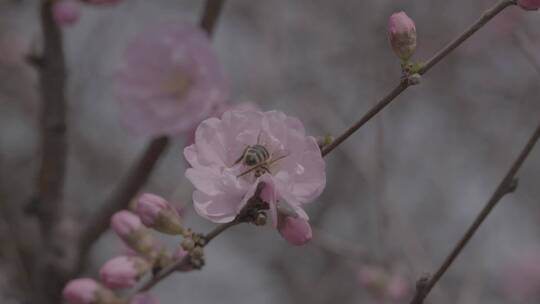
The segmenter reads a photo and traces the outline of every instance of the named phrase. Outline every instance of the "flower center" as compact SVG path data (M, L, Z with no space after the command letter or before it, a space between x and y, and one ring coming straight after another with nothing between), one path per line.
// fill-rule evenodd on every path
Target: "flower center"
M175 97L179 99L186 97L192 87L193 81L183 73L176 73L169 78L163 83L162 89L166 92L171 94Z

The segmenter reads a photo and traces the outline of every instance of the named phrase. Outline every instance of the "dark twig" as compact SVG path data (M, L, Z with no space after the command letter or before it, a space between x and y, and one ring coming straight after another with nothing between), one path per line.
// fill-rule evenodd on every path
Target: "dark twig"
M81 268L85 261L89 250L93 244L109 227L109 220L112 215L119 210L127 208L132 199L148 180L156 165L170 143L171 139L167 137L161 137L151 141L140 159L134 165L123 182L118 187L112 196L88 223L86 229L84 229L80 239ZM218 18L224 4L225 0L207 0L205 6L200 25L211 37L216 27ZM77 269L77 272L81 269Z
M248 201L244 207L233 221L219 225L203 237L204 239L203 248L207 245L215 238L230 228L242 223L253 221L252 214L253 212L257 212L266 208L261 206L260 195L264 187L264 183L259 183L253 197ZM190 256L188 255L166 267L155 275L140 288L138 289L136 293L141 293L149 290L165 278L180 269L190 264Z
M485 206L478 215L472 224L447 257L437 271L423 287L418 289L413 299L410 303L413 304L421 304L426 297L435 285L448 269L481 225L497 204L505 195L514 191L517 187L517 183L516 174L528 156L538 140L540 136L540 123L532 135L523 149L506 174L498 186Z
M480 18L454 40L444 47L430 59L422 65L417 74L423 75L475 33L476 32L485 25L494 17L506 8L517 3L515 0L501 0L493 7L484 12ZM374 117L410 86L410 84L406 79L400 81L400 83L389 93L374 105L359 121L354 124L342 134L338 137L329 145L324 148L322 152L323 156L325 156L343 142Z
M66 73L62 37L61 31L54 21L52 14L52 1L42 1L41 8L41 24L44 44L42 58L42 65L38 68L39 72L42 101L41 118L41 155L40 166L37 180L35 198L36 205L42 231L46 236L52 231L55 224L59 222L62 212L62 202L67 150L66 129L66 104L65 91Z

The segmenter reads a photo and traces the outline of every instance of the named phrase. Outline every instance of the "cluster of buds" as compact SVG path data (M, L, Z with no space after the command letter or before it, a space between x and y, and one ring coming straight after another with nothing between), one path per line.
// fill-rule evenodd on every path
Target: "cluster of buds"
M200 267L204 264L202 250L204 243L204 238L183 227L181 218L177 211L168 201L154 194L143 194L138 198L134 213L125 209L114 214L111 219L111 228L129 249L131 254L114 257L106 262L100 270L100 283L90 279L77 279L69 282L66 286L63 293L65 300L70 304L156 304L158 301L145 294L137 295L130 299L125 300L116 296L113 290L132 288L147 274L156 272L172 263L177 259L182 259L189 254L191 258L188 265L180 270L187 271ZM184 253L169 253L153 236L150 229L166 234L183 236L184 240L181 247Z
M73 25L77 23L80 17L81 13L81 3L93 5L110 5L119 3L122 0L52 0L52 11L54 19L57 24L61 26L68 26Z

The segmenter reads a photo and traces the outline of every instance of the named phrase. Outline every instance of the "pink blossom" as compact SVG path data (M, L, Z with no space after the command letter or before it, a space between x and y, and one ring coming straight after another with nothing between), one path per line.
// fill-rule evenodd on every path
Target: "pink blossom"
M180 218L175 208L167 201L163 198L154 194L148 193L144 193L139 199L137 203L137 212L144 224L161 232L169 234L183 234L184 229L181 223Z
M389 19L388 26L388 34L391 45L393 49L397 56L403 60L408 60L413 54L416 48L416 39L417 37L415 24L413 20L407 16L405 12L393 13Z
M139 278L149 270L150 266L145 260L139 257L127 256L119 256L107 261L100 270L100 276L103 283L108 287L114 289L129 288L134 286L137 282Z
M307 243L312 237L312 232L311 227L306 219L299 217L294 217L278 214L278 229L283 238L287 240L291 244L297 246L303 245Z
M70 304L91 304L96 302L97 294L99 287L98 283L92 279L86 278L79 278L68 282L63 291L63 296L66 301Z
M137 133L151 136L172 135L192 129L201 121L210 115L213 107L227 99L227 86L223 73L206 34L197 27L187 24L163 24L138 35L128 46L123 63L119 71L116 83L116 93L120 106L121 119L128 128Z
M156 298L152 296L147 293L143 293L145 294L138 294L134 296L131 300L129 304L159 304L159 302Z
M192 182L196 189L193 195L194 206L197 213L207 219L220 223L232 221L246 203L254 194L259 181L266 184L260 198L269 204L274 227L278 226L276 205L278 201L286 201L298 216L307 220L308 217L301 206L316 199L324 189L326 181L325 172L325 165L314 137L306 136L302 123L297 119L276 111L263 112L257 111L241 110L225 112L221 118L210 118L202 122L196 130L195 143L183 150L188 163L193 167L186 171L186 177ZM270 153L268 171L256 178L255 172L245 173L254 167L246 166L243 161L234 164L243 154L246 148L259 143Z
M247 110L258 111L261 109L257 105L251 102L243 102L236 104L230 104L226 102L222 102L217 104L213 106L211 112L208 117L206 117L199 122L192 130L188 131L188 136L186 140L186 146L194 144L195 140L195 133L198 126L203 120L212 117L218 118L222 116L224 112L232 110Z
M52 9L54 19L57 24L61 26L69 26L75 24L79 20L80 14L80 3L76 0L59 0L54 2Z
M524 9L529 10L538 10L540 7L540 0L518 0L518 5Z

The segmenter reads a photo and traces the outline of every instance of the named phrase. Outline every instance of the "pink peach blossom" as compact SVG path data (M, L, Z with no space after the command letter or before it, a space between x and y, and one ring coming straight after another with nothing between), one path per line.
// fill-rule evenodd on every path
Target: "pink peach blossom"
M76 0L59 0L54 2L52 9L54 19L57 24L61 26L69 26L75 24L79 20L80 16L80 3Z
M538 10L540 7L540 0L518 0L518 5L523 8L527 10Z
M263 182L265 186L260 197L269 204L274 227L277 227L277 213L276 206L279 201L287 202L297 215L307 221L308 217L302 208L304 204L311 202L319 196L323 190L326 182L324 162L314 137L306 136L302 123L297 119L276 111L265 112L245 110L226 111L221 118L210 118L202 122L196 130L195 143L183 150L188 163L193 167L186 171L186 176L197 189L193 194L194 207L198 214L212 221L220 223L232 221L253 194L259 182ZM248 146L257 144L257 141L269 151L271 160L277 160L269 165L269 171L256 178L253 172L240 176L251 168L241 161L235 164Z
M182 23L174 24L169 23L160 25L138 35L128 46L123 63L118 72L116 82L116 94L119 102L121 119L124 125L136 133L151 136L172 135L191 130L201 121L210 115L213 107L227 99L228 91L225 79L206 33L192 25Z
M80 279L75 279L69 282L66 285L63 290L63 296L66 301L70 304L91 304L96 302L97 296L97 292L99 288L99 284L92 279L86 278L78 278Z

